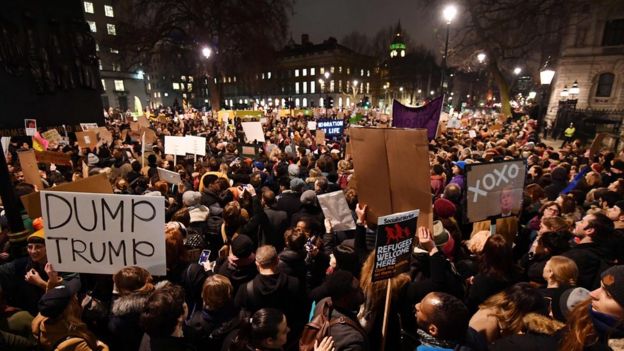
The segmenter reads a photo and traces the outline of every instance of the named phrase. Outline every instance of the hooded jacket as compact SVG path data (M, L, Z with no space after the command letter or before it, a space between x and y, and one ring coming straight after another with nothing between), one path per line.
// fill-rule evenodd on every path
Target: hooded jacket
M220 260L217 264L216 273L226 276L229 279L233 286L233 291L237 291L239 287L245 284L254 278L258 272L255 263L255 255L252 254L250 257L241 259L231 254L224 260Z

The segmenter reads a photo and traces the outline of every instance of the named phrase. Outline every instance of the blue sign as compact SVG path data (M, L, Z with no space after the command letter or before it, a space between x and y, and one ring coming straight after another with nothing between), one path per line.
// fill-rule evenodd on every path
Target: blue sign
M323 131L327 137L342 137L344 130L344 119L318 119L317 122L317 130L319 129Z

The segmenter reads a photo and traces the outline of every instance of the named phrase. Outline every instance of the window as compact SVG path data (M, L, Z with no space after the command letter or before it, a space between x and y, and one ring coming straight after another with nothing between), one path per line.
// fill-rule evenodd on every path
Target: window
M267 79L271 79L272 74L273 73L269 72L267 74Z
M264 81L265 77L265 73L262 73L261 76L261 77Z
M180 84L176 82L172 83L172 86L173 90L179 90L180 88Z
M84 1L84 11L87 13L93 14L94 12L94 10L93 3L88 1Z
M302 82L303 90L303 94L307 94L307 82L303 81L305 82Z
M339 66L338 71L340 73L342 73L342 66Z
M367 70L367 77L370 77L370 70Z
M313 67L311 68L310 69L310 75L313 76L315 75L315 68Z
M106 87L105 80L103 79L101 79L101 83L104 91L105 89L106 91Z
M603 37L603 41L602 45L607 46L624 45L624 19L615 19L617 20L606 21Z
M154 98L158 98L158 92L154 92Z
M302 70L302 76L307 76L307 70L308 69L304 68Z
M335 84L334 80L331 80L330 83L330 92L332 92L333 93L335 89Z
M299 75L299 70L297 69L295 69L295 77L298 77Z
M192 90L192 83L187 83L187 91L191 92Z
M332 73L332 75L335 71L335 67L333 66L331 66L330 73Z
M360 74L363 78L364 74L364 70L362 68Z
M151 90L151 83L147 83L147 90Z
M116 29L114 24L107 24L107 33L110 35L116 35Z
M346 71L347 75L348 75L352 73L349 71L351 71L350 67L347 67Z
M236 76L233 77L233 82L236 82ZM191 81L193 80L188 80Z
M116 91L125 91L124 84L123 80L114 80L115 90Z
M91 32L95 33L96 31L97 33L97 29L96 24L94 21L87 21L88 24L90 28Z
M313 94L315 93L315 81L310 81L310 93Z
M102 63L100 59L98 59L98 64L99 70L102 70L103 68Z
M324 67L320 67L320 72L321 76L323 73L324 75L325 69Z
M99 47L98 43L95 44L96 52L99 52Z
M115 49L111 48L110 47L110 52L113 54L119 54L119 51Z
M338 102L338 107L341 108L343 107L343 98L341 97L339 97Z
M614 79L614 74L610 73L604 73L599 76L599 78L598 83L596 91L596 97L610 97L611 95Z
M303 98L302 102L303 100L303 107L307 107L307 98Z
M295 82L295 93L298 94L299 94L299 82Z
M121 65L116 63L113 63L112 66L113 71L119 71L117 72L121 71Z
M342 93L342 80L339 80L338 83L338 91Z
M366 84L366 94L369 94L370 92L370 84L368 81Z
M297 108L300 107L300 100L301 99L297 98L295 100L295 105Z
M114 17L114 14L113 7L109 5L104 5L105 15L105 16L110 17Z
M186 81L186 76L183 75L180 77L181 81Z

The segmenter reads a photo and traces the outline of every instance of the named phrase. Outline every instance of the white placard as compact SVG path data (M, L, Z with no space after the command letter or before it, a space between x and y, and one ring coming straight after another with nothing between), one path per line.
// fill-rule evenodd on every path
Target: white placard
M268 120L267 119L266 117L262 117L260 118L260 122L262 125L266 125Z
M265 142L264 133L260 122L242 122L242 127L248 142L253 142L254 140L260 142Z
M313 131L311 130L316 130L317 125L316 121L309 121L308 120L307 125L308 130Z
M97 124L98 123L80 123L80 128L81 126L82 131L86 131L92 129L97 129L99 128Z
M47 252L47 258L57 271L102 274L113 274L123 267L130 266L141 266L154 275L166 275L165 237L164 230L164 200L162 196L141 196L45 191L40 191L40 198L45 227L45 237Z
M2 137L1 140L3 151L5 155L6 156L9 152L9 148L11 137Z
M317 197L325 218L330 219L333 231L344 231L356 229L356 225L353 219L352 213L348 206L343 191L335 191L335 192L319 195Z
M469 130L469 134L470 138L476 138L477 136L477 135L476 131L472 130Z
M167 182L174 185L179 185L182 181L181 182L181 177L179 173L171 171L161 168L157 168L159 179Z
M182 156L186 155L187 149L185 137L181 136L165 136L165 154L178 155L182 155Z
M186 153L198 155L205 156L206 150L206 138L198 136L185 136L185 141Z

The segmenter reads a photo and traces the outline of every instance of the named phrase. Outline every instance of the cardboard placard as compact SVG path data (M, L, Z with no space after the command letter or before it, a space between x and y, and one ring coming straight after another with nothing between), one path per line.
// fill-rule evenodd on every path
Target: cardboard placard
M93 129L97 129L99 128L97 124L98 123L80 123L80 128L81 126L82 131L87 131Z
M512 160L499 162L466 165L466 222L474 222L501 217L507 217L519 214L522 207L523 192L526 174L526 160Z
M25 131L27 136L31 136L31 137L35 135L37 131L37 123L36 119L26 119L24 120L25 126Z
M136 123L140 126L138 127L149 128L150 126L150 124L148 120L145 116L139 116L137 121Z
M339 190L334 192L318 195L317 198L326 219L330 220L333 231L341 231L356 230L356 225L352 213L348 205L343 191Z
M37 187L39 190L43 189L43 184L40 176L36 158L35 154L35 150L19 151L18 156L23 174L25 182L32 185Z
M308 130L312 131L315 130L317 125L316 121L309 121L308 120L307 125Z
M80 148L92 148L96 146L98 141L96 131L92 130L88 130L90 131L76 132L75 134Z
M392 278L409 269L412 252L412 247L413 239L416 234L416 226L420 211L416 210L379 217L377 222L375 250L375 262L372 277L373 282Z
M326 145L326 137L325 132L321 129L317 129L315 133L315 141L317 145Z
M106 174L99 174L94 176L68 183L64 183L48 189L49 190L73 192L109 193L113 193L112 187L108 179ZM30 218L34 218L41 217L42 214L41 209L41 205L38 192L22 196L20 199Z
M62 152L42 151L35 151L35 155L37 162L42 163L51 164L72 166L71 156Z
M316 126L317 130L324 130L326 137L342 137L344 130L344 120L340 119L319 119Z
M113 274L122 268L128 266L141 266L154 275L166 275L164 220L165 211L163 197L157 196L116 195L108 194L49 191L40 191L40 198L44 221L46 247L50 248L47 258L57 271L102 274Z
M156 135L155 131L149 128L141 128L138 134L142 136L144 132L145 134L145 143L148 145L154 145L158 139L157 135Z
M378 217L395 213L419 209L418 226L432 227L432 205L429 164L429 155L427 133L426 129L367 128L355 127L349 128L354 169L358 187L358 197L361 203L368 205L368 222L376 223Z
M164 147L165 154L175 155L179 155L183 156L186 155L187 146L186 145L185 137L181 136L165 136L165 143Z
M100 127L97 129L97 133L99 140L100 140L108 145L112 145L113 141L113 136L111 132L105 127Z
M63 140L61 136L56 129L51 129L47 131L42 133L42 137L48 141L48 142L58 144Z
M180 174L176 172L171 171L161 168L157 168L159 179L167 182L174 185L178 185L182 183Z
M477 137L477 134L475 130L469 130L469 134L470 138L474 138L473 139Z
M247 142L255 142L253 141L261 142L265 142L264 133L260 122L242 122L242 127L246 137Z
M140 126L138 122L130 122L129 124L131 132L139 132L140 128Z

